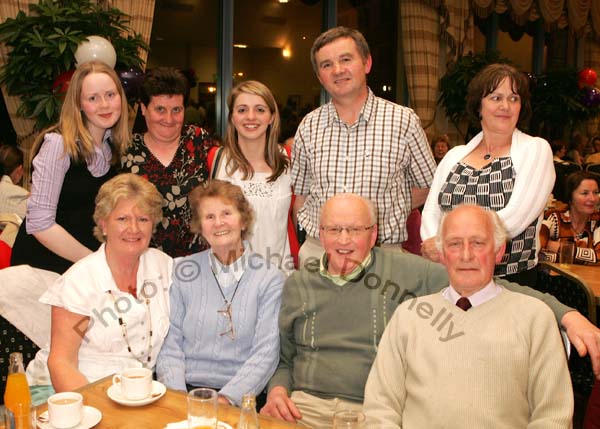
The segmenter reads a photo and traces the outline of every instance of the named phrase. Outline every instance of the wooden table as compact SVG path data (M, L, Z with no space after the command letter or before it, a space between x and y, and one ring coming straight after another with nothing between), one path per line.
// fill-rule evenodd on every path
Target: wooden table
M553 271L580 281L586 285L591 290L592 290L596 299L596 304L600 306L600 266L596 266L572 264L562 264L545 262L544 264L548 265Z
M108 397L106 392L112 383L112 375L85 386L78 390L84 397L84 404L95 407L102 412L102 421L94 428L103 429L164 429L168 423L178 422L187 418L186 403L186 393L168 389L165 395L154 403L139 407L129 407L120 405L114 402ZM228 423L235 429L239 418L240 409L232 406L219 405L219 420ZM300 428L301 426L292 424L272 418L259 415L260 427L266 429ZM38 406L38 414L46 410L47 404Z

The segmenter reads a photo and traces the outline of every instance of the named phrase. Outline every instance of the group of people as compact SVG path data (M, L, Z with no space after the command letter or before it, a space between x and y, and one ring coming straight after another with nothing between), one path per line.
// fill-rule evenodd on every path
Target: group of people
M554 182L552 152L545 140L527 135L517 128L531 114L527 79L510 65L489 65L470 83L467 100L468 114L483 130L466 145L452 148L436 163L417 115L412 110L375 96L366 84L372 61L368 44L359 31L340 26L320 34L311 48L311 61L318 79L332 99L306 116L299 125L290 154L278 142L280 122L276 101L266 85L251 80L234 87L228 99L228 130L221 147L214 148L202 128L184 125L185 78L174 69L156 68L145 75L140 104L148 130L129 139L125 97L115 72L100 62L82 64L72 78L58 124L41 135L34 146L32 185L25 222L13 247L13 264L24 263L64 274L40 299L53 307L51 342L27 368L34 384L52 384L57 391L70 390L133 365L155 368L158 379L171 388L213 387L219 391L219 402L239 405L244 392L260 395L268 384L261 413L315 428L331 426L332 413L339 408L362 409L377 427L442 427L449 418L459 426L568 428L572 419L573 399L558 322L580 354L590 354L596 375L600 376L600 331L579 313L525 286L535 286L543 211ZM421 257L402 252L409 212L423 205ZM299 250L294 225L300 224L308 235ZM577 224L586 210L574 202L571 217ZM587 184L585 177L572 192Z

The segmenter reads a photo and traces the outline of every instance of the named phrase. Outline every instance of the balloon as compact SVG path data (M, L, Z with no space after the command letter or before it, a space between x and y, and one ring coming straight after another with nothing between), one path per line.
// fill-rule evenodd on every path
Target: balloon
M580 86L585 85L594 86L597 80L597 72L590 68L584 68L579 74L579 78L578 82Z
M90 61L101 61L108 65L109 67L114 68L116 61L116 51L110 42L105 38L98 36L88 36L87 39L80 43L75 53L75 58L77 66Z
M128 101L131 105L138 99L139 95L139 90L143 81L143 73L138 69L133 67L126 69L117 69L116 72L119 77Z
M587 107L592 108L598 106L600 103L600 90L597 88L588 86L583 89L583 94L581 98L581 102Z
M66 93L71 80L75 70L66 71L57 76L55 80L52 85L52 89L53 93L58 95L59 98L63 99Z

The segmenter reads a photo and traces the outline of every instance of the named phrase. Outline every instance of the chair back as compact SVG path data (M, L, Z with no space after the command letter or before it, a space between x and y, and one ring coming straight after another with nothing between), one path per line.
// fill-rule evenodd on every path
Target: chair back
M589 164L588 166L587 164L586 170L592 173L599 174L600 176L600 164Z
M577 310L589 320L596 325L596 299L593 292L578 276L561 271L553 265L546 262L540 262L539 266L537 284L537 289L555 296L560 302ZM594 377L590 360L588 356L582 358L576 352L569 355L569 368L574 391L583 395L589 395L594 383Z

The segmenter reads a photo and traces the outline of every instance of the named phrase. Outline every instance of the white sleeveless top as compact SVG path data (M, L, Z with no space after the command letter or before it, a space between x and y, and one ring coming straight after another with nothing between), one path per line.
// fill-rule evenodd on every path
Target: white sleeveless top
M289 169L279 176L275 182L266 182L271 173L254 173L253 177L246 180L242 180L242 173L237 169L232 176L227 175L226 166L228 159L224 151L218 165L212 167L217 169L215 178L228 181L240 187L254 210L255 220L252 231L246 238L250 243L253 250L278 267L288 276L294 269L293 259L291 255L287 230L288 226L288 216L292 195L291 180Z

